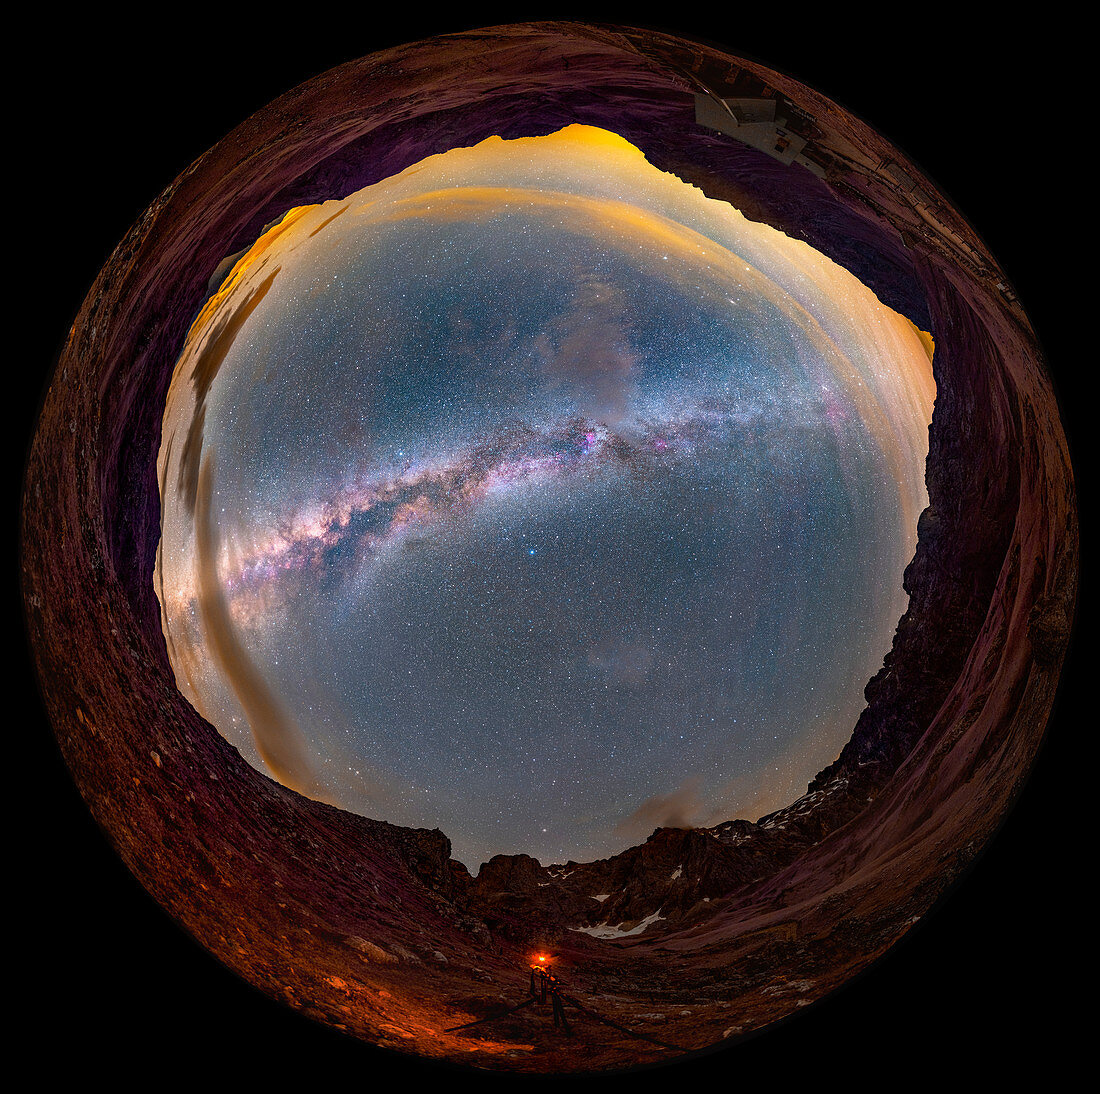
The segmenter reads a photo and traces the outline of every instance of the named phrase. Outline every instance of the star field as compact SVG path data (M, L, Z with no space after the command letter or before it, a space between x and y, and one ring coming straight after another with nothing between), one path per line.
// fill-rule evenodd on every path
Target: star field
M919 332L828 259L649 165L634 147L606 132L575 125L548 137L489 142L433 157L350 198L292 210L244 256L198 317L181 355L167 404L159 469L164 515L156 581L169 652L181 691L253 764L299 791L396 824L442 828L471 869L495 853L528 852L545 862L606 856L646 837L657 823L704 824L767 812L794 799L846 741L906 603L900 576L913 551L933 393L929 354Z

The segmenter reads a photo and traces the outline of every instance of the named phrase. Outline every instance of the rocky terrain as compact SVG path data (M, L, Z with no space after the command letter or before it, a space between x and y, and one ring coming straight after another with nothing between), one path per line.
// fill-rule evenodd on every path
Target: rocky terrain
M403 1054L503 1071L597 1071L665 1061L683 1051L736 1042L828 996L896 944L972 865L1016 799L1042 741L1070 634L1079 568L1076 503L1067 445L1034 331L984 244L915 166L854 117L788 77L650 32L543 24L400 48L323 74L255 114L177 179L149 208L107 261L64 346L29 456L23 508L22 595L45 706L82 797L128 869L178 924L246 982L315 1022ZM937 397L928 464L929 503L905 582L912 601L848 747L795 804L754 822L735 820L708 830L659 829L643 844L599 863L541 865L524 855L495 857L474 876L451 858L446 836L357 817L299 796L255 772L178 696L167 660L150 576L160 527L154 468L164 396L177 349L217 267L286 207L358 188L456 143L548 131L573 120L614 128L662 166L832 255L935 337ZM694 77L722 90L782 95L814 119L815 142L830 171L819 179L693 124ZM550 948L570 998L606 1020L577 1021L574 1038L563 1038L537 1007L502 1015L524 997L523 972L534 947ZM919 200L881 166L890 161L922 182Z
M711 902L748 891L857 815L876 793L881 780L866 766L853 778L842 775L790 805L755 822L733 820L709 829L657 828L645 843L602 861L542 866L529 855L495 855L472 879L454 863L453 885L448 894L455 905L483 921L494 935L549 950L559 947L570 931L610 940L635 936L654 924L681 929L706 920L712 913Z

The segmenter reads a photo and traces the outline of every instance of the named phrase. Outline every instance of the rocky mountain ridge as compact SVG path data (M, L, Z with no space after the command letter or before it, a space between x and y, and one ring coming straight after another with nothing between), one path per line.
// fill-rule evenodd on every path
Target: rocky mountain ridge
M876 795L883 774L876 763L866 763L851 773L839 774L793 803L753 822L737 818L709 828L658 827L645 842L599 861L542 865L529 854L495 855L473 877L464 865L450 858L450 841L439 831L396 829L412 871L434 892L493 932L513 942L555 941L566 931L584 932L597 938L612 939L636 936L658 923L685 927L709 917L718 901L775 874L855 817Z

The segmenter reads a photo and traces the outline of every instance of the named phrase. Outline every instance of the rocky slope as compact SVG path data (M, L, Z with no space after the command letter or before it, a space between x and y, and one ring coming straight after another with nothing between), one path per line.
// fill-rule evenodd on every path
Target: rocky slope
M714 899L732 896L771 876L855 816L874 795L881 780L867 765L853 777L841 775L787 807L754 822L736 819L709 829L657 828L645 842L608 859L585 863L569 862L544 867L528 855L498 855L482 866L476 877L453 891L452 899L498 934L521 943L559 945L566 931L582 932L598 938L630 937L653 924L681 928L708 917Z

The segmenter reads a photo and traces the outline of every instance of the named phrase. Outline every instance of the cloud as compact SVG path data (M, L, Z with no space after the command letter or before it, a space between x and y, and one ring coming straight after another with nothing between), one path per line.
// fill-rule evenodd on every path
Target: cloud
M224 287L206 305L217 317L191 368L190 377L195 394L194 409L181 454L178 473L177 489L188 514L194 514L204 433L206 398L225 360L234 341L247 320L264 299L281 267L277 265L259 286L248 293L244 301L227 311L218 311L218 306L229 289ZM200 314L188 336L190 341L195 331L202 331Z
M621 316L620 293L614 286L593 278L581 278L573 309L553 323L550 332L539 339L538 347L543 359L542 369L552 388L563 386L575 401L578 411L586 416L612 425L621 421L631 403L637 357L630 349L629 337Z
M211 659L235 694L253 734L259 754L275 779L291 789L315 798L317 789L300 730L249 655L236 630L217 570L219 547L218 527L213 515L214 452L209 447L203 456L196 484L195 527L197 598Z
M645 838L657 827L686 828L698 826L705 807L699 796L701 781L697 776L684 781L678 788L669 794L653 796L645 800L627 817L616 824L614 831L615 836L638 842Z
M650 645L641 641L631 641L621 638L603 638L588 650L587 664L604 675L614 685L635 689L641 688L648 682L655 658Z

